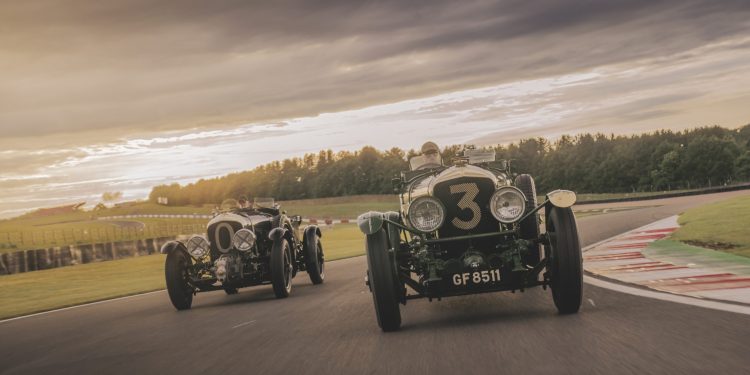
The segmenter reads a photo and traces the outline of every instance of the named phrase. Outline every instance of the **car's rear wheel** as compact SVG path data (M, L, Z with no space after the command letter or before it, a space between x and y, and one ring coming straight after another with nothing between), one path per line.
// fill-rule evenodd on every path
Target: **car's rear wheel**
M576 313L580 307L582 299L583 270L582 263L582 255L575 217L571 208L552 207L547 216L547 234L551 246L549 267L551 288L554 302L560 314Z
M305 244L305 263L307 271L312 283L317 285L324 282L325 275L324 271L325 263L322 245L320 239L317 235L310 235L310 238L307 238Z
M271 281L276 298L285 298L289 296L292 286L293 266L291 258L291 253L289 244L287 240L282 238L275 243L272 248L270 260Z
M224 290L227 295L233 295L238 293L238 289L236 288L225 288Z
M523 174L516 177L513 185L523 192L527 199L525 208L527 213L537 207L537 194L534 179L529 174ZM540 235L540 223L538 214L533 214L520 223L520 234L522 239L536 241ZM538 264L541 259L541 247L537 242L529 246L529 251L524 259L526 263L532 266Z
M385 230L381 229L378 232L368 235L366 239L366 248L368 267L368 278L373 300L378 324L382 330L386 332L399 330L401 323L401 318L396 291L396 287L398 282L394 273L393 261L388 251L388 239Z
M183 251L178 248L168 253L165 263L165 272L166 284L169 297L174 307L178 310L185 310L191 308L194 292L193 287L188 283L189 277L189 267L191 263L189 256Z

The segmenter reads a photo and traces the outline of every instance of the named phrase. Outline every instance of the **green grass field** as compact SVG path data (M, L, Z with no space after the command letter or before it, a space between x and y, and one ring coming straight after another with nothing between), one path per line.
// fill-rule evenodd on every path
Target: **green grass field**
M750 257L750 214L750 197L743 196L691 209L680 215L679 220L681 228L673 234L672 238L689 244L722 251L743 256Z
M354 218L363 213L369 211L383 211L398 210L399 206L398 196L394 195L363 195L357 196L313 199L289 201L284 201L280 202L282 208L290 214L306 217L325 218Z
M0 276L0 301L0 318L5 318L122 296L163 289L165 284L163 267L164 255L152 255L113 261L87 264L5 276Z
M0 319L129 295L158 290L165 288L164 269L165 256L159 254L105 262L87 264L5 276L0 276ZM345 224L322 230L322 241L327 261L345 258L364 254L364 237L354 224ZM305 282L307 274L300 274L294 282Z

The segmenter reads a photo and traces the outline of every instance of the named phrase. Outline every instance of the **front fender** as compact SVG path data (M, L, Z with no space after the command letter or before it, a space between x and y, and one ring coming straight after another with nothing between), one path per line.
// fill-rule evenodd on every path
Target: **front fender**
M183 251L187 253L187 251L186 247L182 242L178 241L174 240L176 241L170 241L166 243L161 247L160 252L162 254L168 254L178 249Z
M309 225L304 229L303 240L303 245L305 248L311 243L315 243L316 238L314 237L322 238L322 233L318 226L314 225Z
M364 234L369 235L374 234L382 228L384 222L385 216L382 212L371 211L360 215L357 219L357 224L359 228Z
M298 270L297 261L297 253L296 244L294 240L291 235L290 231L283 227L278 227L271 230L268 235L269 239L273 242L273 248L281 245L284 239L288 240L288 243L290 247L292 265L294 270L292 278L295 276Z
M273 229L269 232L268 237L271 240L275 243L286 236L287 232L287 229L283 227L278 227Z

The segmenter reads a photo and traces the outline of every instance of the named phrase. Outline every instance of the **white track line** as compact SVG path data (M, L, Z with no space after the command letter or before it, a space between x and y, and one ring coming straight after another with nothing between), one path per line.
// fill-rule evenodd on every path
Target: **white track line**
M0 324L12 321L48 314L61 311L70 310L78 308L101 304L110 302L123 300L153 294L164 292L166 290L159 290L155 291L137 294L121 297L93 302L72 306L51 310L41 312L32 314L15 317L3 320L0 320Z
M251 320L253 321L250 321L238 324L230 328L232 328L233 329L248 325L256 322L256 320Z
M691 305L711 309L750 315L750 306L737 305L706 300L679 295L647 290L610 282L584 274L584 282L591 285L619 292L648 298Z

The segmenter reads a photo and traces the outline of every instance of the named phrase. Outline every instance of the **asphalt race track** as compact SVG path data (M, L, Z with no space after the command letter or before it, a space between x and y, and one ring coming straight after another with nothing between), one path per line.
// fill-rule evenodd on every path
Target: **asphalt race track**
M230 297L219 291L197 295L191 311L175 312L164 291L24 318L0 323L0 374L262 374L335 373L358 374L478 374L494 372L551 373L656 373L721 373L732 374L747 373L750 368L750 316L623 294L585 284L583 309L575 316L557 316L549 291L535 288L522 294L501 293L449 298L437 303L415 299L402 308L403 330L383 335L376 325L370 294L364 284L365 259L361 257L328 263L326 284L313 286L304 272L295 277L292 294L287 300L275 300L270 286L245 289ZM585 246L701 204L750 192L746 191L650 201L645 204L660 206L580 218L578 227Z

